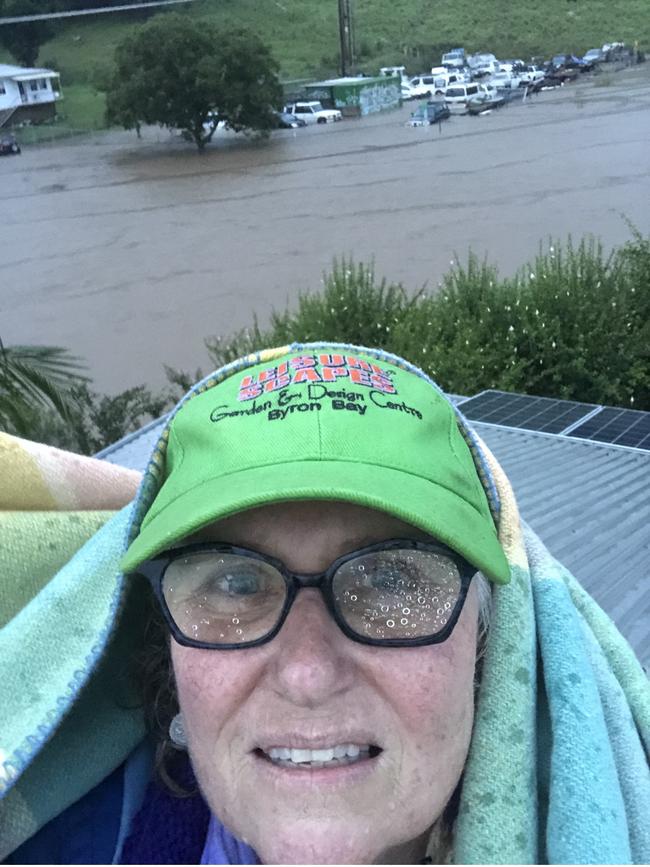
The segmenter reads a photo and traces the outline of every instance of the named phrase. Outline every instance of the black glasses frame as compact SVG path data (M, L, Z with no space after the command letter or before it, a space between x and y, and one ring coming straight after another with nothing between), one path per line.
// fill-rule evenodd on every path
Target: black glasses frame
M280 631L289 613L299 590L303 588L315 588L320 591L328 611L344 634L353 641L367 645L387 647L414 647L442 643L449 637L457 622L463 607L472 578L478 570L453 550L443 545L408 539L390 539L346 553L333 561L325 571L317 573L296 573L289 569L278 559L251 549L220 543L197 543L169 550L143 563L134 571L147 578L160 605L166 622L175 641L184 646L202 649L227 650L245 649L262 645L272 640ZM394 549L426 551L443 555L453 560L458 567L461 583L458 599L443 629L434 635L405 639L379 639L367 637L351 629L340 612L334 597L332 586L334 576L341 566L352 560L365 555ZM284 578L287 592L286 598L276 625L270 632L260 638L246 642L219 644L197 640L186 636L177 625L166 602L162 587L165 571L171 563L190 554L208 551L233 554L259 560L274 567Z

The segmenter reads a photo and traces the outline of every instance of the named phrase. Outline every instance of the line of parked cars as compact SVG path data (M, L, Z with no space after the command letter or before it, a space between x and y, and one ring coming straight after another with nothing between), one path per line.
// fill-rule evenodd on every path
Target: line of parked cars
M510 95L524 89L528 92L536 92L542 89L559 86L574 79L581 73L594 70L602 63L628 59L631 63L635 53L623 43L609 43L600 48L590 49L582 58L569 54L558 54L544 64L526 63L520 59L498 60L494 54L484 52L466 56L464 48L455 48L443 54L440 66L410 78L406 76L404 67L385 67L380 71L385 74L397 74L401 70L402 82L402 100L425 99L439 103L437 109L432 109L429 103L425 109L414 112L409 123L416 127L443 119L440 102L451 112L459 111L477 114L502 105Z
M285 105L282 110L274 112L276 128L294 129L306 126L310 124L324 124L342 120L342 111L335 109L327 109L318 101L302 101ZM224 121L219 121L216 129L227 129L229 125ZM209 119L205 127L209 128Z

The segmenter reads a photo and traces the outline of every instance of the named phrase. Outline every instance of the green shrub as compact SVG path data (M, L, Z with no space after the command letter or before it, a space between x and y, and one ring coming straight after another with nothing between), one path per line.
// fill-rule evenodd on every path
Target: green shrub
M243 330L233 335L205 340L212 361L218 366L264 346L281 345L295 341L305 342L323 340L354 343L390 349L395 341L390 329L399 327L408 309L418 299L410 299L401 284L388 284L385 280L377 282L373 266L352 263L344 259L340 262L334 261L331 273L324 275L322 292L316 294L304 293L299 295L296 311L273 312L268 329L261 329L256 319L252 328Z
M402 285L377 280L373 266L336 260L319 293L301 293L295 309L272 313L268 327L261 328L256 319L250 329L205 341L215 368L258 349L301 341L333 341L376 347L401 355L424 369L449 393L471 395L488 388L650 410L650 241L631 226L631 240L607 256L594 238L583 239L578 246L550 242L512 279L500 279L496 267L470 253L466 265L456 261L436 294L408 293ZM189 374L166 367L167 377L175 389L154 393L142 385L112 397L95 393L86 383L70 380L65 418L52 407L37 405L23 414L20 430L6 418L0 428L50 444L90 454L110 444L164 413L203 373Z
M470 253L466 266L456 261L436 295L409 294L402 285L376 281L373 267L348 261L335 262L319 293L300 294L296 309L273 314L268 328L261 328L256 320L251 328L228 336L205 341L216 367L263 346L283 345L295 341L332 340L382 348L405 357L426 370L447 392L471 395L488 388L584 401L650 409L650 241L632 228L632 239L607 257L594 238L583 239L578 246L551 241L513 279L500 279L496 267Z

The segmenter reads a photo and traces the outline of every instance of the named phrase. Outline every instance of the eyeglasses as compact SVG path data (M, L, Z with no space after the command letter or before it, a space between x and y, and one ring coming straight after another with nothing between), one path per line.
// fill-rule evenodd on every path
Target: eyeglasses
M206 649L238 649L262 645L277 636L301 587L319 589L328 610L346 637L364 644L392 647L420 646L443 642L449 637L460 615L472 577L477 570L446 546L396 538L369 546L338 557L323 573L296 574L275 558L248 549L225 544L199 543L171 550L142 564L137 570L150 581L173 637L182 645Z

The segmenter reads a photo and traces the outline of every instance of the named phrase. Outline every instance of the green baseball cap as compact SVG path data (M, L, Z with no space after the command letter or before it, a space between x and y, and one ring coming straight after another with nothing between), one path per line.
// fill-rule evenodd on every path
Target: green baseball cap
M228 377L191 395L178 409L171 422L160 469L161 483L120 565L127 572L211 522L254 507L286 501L307 500L347 501L386 512L418 527L454 549L495 582L507 583L511 574L470 449L463 436L452 404L422 375L401 359L366 350L318 345L263 355L266 361L235 370Z

